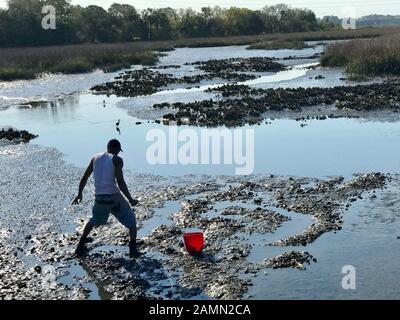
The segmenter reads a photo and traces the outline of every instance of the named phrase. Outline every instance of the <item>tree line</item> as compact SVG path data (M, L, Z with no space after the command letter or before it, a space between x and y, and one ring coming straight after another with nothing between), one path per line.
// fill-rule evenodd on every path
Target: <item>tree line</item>
M371 26L375 25L379 26L388 25L400 25L400 15L379 15L373 14L375 15L370 15L362 17L359 19L357 19L357 25L362 26Z
M83 43L96 43L127 42L137 40L166 40L193 37L233 36L283 32L302 32L324 30L337 27L335 23L317 19L312 10L293 8L283 4L267 6L260 10L233 7L225 9L220 7L205 7L198 11L191 9L177 9L167 8L138 10L131 5L114 3L106 10L99 6L92 5L85 7L71 4L64 0L8 0L8 8L0 9L0 47L55 45ZM42 20L44 16L41 9L46 5L53 5L56 9L56 30L46 30L42 28Z

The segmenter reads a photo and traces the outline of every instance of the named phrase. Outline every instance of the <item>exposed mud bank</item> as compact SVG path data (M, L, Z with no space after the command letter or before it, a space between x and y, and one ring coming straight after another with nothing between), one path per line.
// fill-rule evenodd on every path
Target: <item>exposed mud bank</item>
M286 252L278 256L271 259L267 259L264 261L264 265L271 268L275 269L280 268L289 268L289 267L298 269L303 270L305 269L305 264L310 264L311 261L316 263L317 261L312 255L307 252L299 252L293 251L291 252Z
M78 299L100 298L105 299L182 299L195 297L225 299L234 299L244 297L256 274L267 268L295 268L303 270L307 264L316 262L311 252L290 250L273 258L251 262L247 258L254 248L260 245L258 238L267 235L292 222L287 212L310 216L315 221L301 233L271 242L272 246L302 246L312 242L326 232L341 230L343 212L360 198L373 197L375 192L397 177L378 173L356 176L348 182L339 177L326 180L270 176L226 177L189 176L180 178L168 178L126 173L126 180L131 190L141 201L137 214L140 230L144 234L138 243L143 255L134 262L127 258L127 231L113 219L105 226L94 231L92 243L88 244L90 251L88 257L78 260L72 255L80 232L91 211L93 185L88 185L82 205L75 207L69 206L83 170L66 164L60 154L55 150L28 145L0 147L0 168L3 173L0 178L1 213L2 219L0 223L2 252L1 257L2 274L0 292L2 298L27 299L31 298ZM182 236L185 231L194 228L204 231L206 243L203 255L196 257L189 256L183 247ZM53 270L54 279L48 276L48 270ZM265 247L266 257L271 246Z
M146 68L138 70L128 71L117 76L114 81L92 87L92 91L109 95L113 94L123 97L131 97L154 94L170 85L177 84L198 84L203 81L210 81L214 79L219 79L238 82L255 79L259 77L248 72L276 72L286 70L286 67L272 58L264 57L254 57L252 58L236 58L216 60L211 60L204 62L187 63L186 65L195 65L196 68L204 72L199 74L176 77L172 74L160 72L154 70L161 69L176 69L182 66L176 65L169 65L152 68Z
M156 70L173 69L177 69L181 68L181 65L159 65L161 66L150 67L150 69Z
M211 73L192 75L191 76L175 77L171 74L163 73L149 69L142 69L140 70L128 71L116 77L115 81L96 86L91 88L92 91L99 93L110 95L114 94L120 97L131 97L154 94L170 85L177 84L186 84L190 85L197 84L205 80L209 81L217 78L232 81L244 81L257 78L255 75L229 72Z
M12 143L27 143L33 139L37 138L38 136L31 133L25 130L20 130L12 128L4 128L0 130L0 141L3 140L7 140L2 144L6 144L7 142Z
M289 111L300 113L308 107L320 106L320 113L312 115L321 120L338 117L348 110L355 116L358 112L383 111L389 111L397 113L400 109L400 82L397 78L380 83L364 85L335 87L331 88L293 88L264 89L252 88L248 86L231 84L209 89L208 92L220 92L223 99L214 99L198 101L187 103L163 103L153 105L157 109L172 109L177 112L164 115L163 118L165 123L171 122L181 124L188 124L202 126L216 126L220 125L239 126L246 124L256 124L262 122L271 112L284 111ZM333 110L327 106L334 106Z
M252 57L248 58L241 58L215 59L207 61L200 61L188 64L189 65L195 65L197 69L207 72L216 74L220 73L233 72L277 72L285 70L286 68L283 64L276 62L276 59L267 57Z
M304 233L279 240L272 245L284 246L293 245L306 245L315 241L318 237L327 232L340 230L343 223L342 213L354 202L358 199L362 199L362 194L367 191L373 191L382 188L385 184L386 177L380 173L371 173L373 174L362 175L348 182L343 182L342 178L335 179L328 181L318 181L316 188L305 189L299 188L299 185L293 184L289 188L278 191L276 198L278 207L294 212L313 215L314 223L302 232ZM309 201L309 197L316 191L324 196L317 201Z
M314 55L308 56L289 56L276 59L278 60L311 60L316 60L320 58L322 54L323 53L315 53Z

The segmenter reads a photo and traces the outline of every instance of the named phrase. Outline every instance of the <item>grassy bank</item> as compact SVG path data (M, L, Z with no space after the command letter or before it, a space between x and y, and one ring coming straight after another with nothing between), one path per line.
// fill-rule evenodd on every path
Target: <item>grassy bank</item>
M204 38L184 39L168 42L174 47L205 47L220 46L243 45L255 45L259 43L270 41L278 42L279 41L312 41L335 40L342 40L366 38L373 38L396 33L400 33L400 26L386 26L384 27L369 27L352 30L342 30L309 32L289 33L278 33L258 35L229 37Z
M328 67L344 67L346 72L353 78L361 78L367 76L382 76L391 75L400 76L400 34L395 35L385 36L373 39L355 40L343 43L334 44L327 47L324 54L321 58L321 65Z
M65 73L65 74L90 72L98 68L108 71L113 71L128 67L135 64L152 65L158 61L158 54L153 50L159 50L163 51L173 49L160 43L156 44L143 46L132 43L124 44L92 44L48 47L18 48L0 49L0 80L31 79L42 73Z
M301 45L303 41L311 41L364 38L378 37L387 34L400 33L400 27L363 28L355 30L343 30L324 32L316 32L281 34L271 34L252 36L183 39L166 41L141 41L130 43L94 44L25 48L0 48L0 80L31 79L42 73L80 73L89 72L99 68L105 71L112 71L124 68L134 64L152 65L158 61L159 54L154 51L166 51L181 47L200 47L242 45L262 46L263 43L272 43L278 48Z
M299 50L308 48L312 47L312 46L301 40L272 40L270 41L264 41L258 42L253 44L248 47L249 50L271 50L290 49Z

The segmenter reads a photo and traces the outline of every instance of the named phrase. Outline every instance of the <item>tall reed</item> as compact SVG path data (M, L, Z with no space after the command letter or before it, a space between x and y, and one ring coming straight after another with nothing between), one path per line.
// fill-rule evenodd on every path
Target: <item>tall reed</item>
M400 75L400 34L388 35L377 38L365 40L356 40L329 45L326 49L321 59L322 66L335 67L344 67L347 73L354 76L360 75L367 76Z
M160 51L167 51L179 47L198 47L240 45L254 44L263 41L312 41L342 39L367 38L376 37L387 34L400 33L400 26L392 27L364 28L353 30L343 30L323 32L315 32L280 34L270 34L251 36L182 39L165 41L140 41L128 43L96 44L88 44L42 47L10 48L0 48L0 80L31 79L42 73L77 73L88 72L98 68L108 71L121 69L134 64L142 64L149 65L157 63Z

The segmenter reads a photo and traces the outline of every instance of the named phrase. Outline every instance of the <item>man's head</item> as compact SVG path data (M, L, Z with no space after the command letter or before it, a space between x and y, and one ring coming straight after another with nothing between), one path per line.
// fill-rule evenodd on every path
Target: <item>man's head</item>
M107 151L112 154L117 155L118 155L119 152L122 152L121 145L119 141L115 139L113 139L109 141L107 145Z

